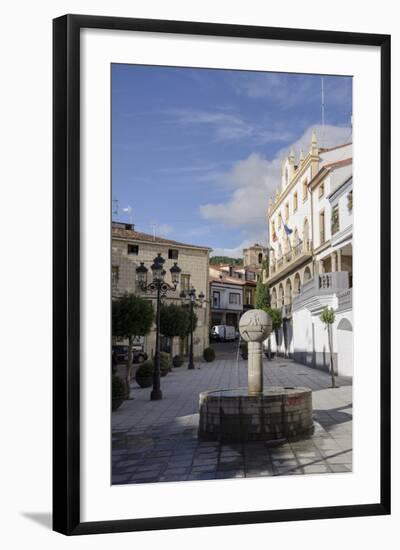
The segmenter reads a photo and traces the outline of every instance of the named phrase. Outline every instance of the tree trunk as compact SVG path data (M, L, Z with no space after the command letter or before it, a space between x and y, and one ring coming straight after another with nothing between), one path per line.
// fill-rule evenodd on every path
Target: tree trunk
M328 338L330 357L330 369L332 385L332 388L335 388L336 386L334 369L333 360L332 339L331 324L328 324Z
M128 399L130 398L130 385L132 366L132 362L133 358L132 353L133 338L131 335L128 340L128 359L126 373L126 383L127 387Z
M268 341L268 358L270 362L271 360L271 340L269 336Z
M275 329L274 331L276 343L276 358L278 357L279 341L279 329Z

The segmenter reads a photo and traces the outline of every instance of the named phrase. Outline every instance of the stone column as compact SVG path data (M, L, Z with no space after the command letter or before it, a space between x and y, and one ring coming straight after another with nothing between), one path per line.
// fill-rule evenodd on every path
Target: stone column
M263 355L262 342L272 333L272 321L269 315L263 310L254 309L248 311L242 315L239 324L239 328L241 336L248 344L248 395L259 395L263 393Z
M258 342L248 341L248 391L249 395L257 395L263 393L263 368L262 343Z
M336 259L336 252L332 252L331 257L331 270L332 272L336 272L337 268Z
M337 271L340 272L342 270L341 267L342 252L341 249L338 249L337 252Z

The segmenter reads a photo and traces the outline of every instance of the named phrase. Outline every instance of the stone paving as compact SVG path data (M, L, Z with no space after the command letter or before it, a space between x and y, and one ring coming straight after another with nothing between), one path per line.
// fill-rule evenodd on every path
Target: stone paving
M199 392L208 390L247 387L246 362L223 358L210 363L197 362L195 370L188 370L185 365L177 368L161 379L163 401L150 402L150 388L142 389L132 382L131 391L132 400L126 401L112 416L112 484L141 483L285 475L350 472L352 468L352 392L351 379L337 378L340 388L330 389L330 378L328 374L282 358L264 362L264 385L310 387L313 391L313 401L315 432L313 436L304 440L261 443L225 444L217 442L201 441L197 439Z

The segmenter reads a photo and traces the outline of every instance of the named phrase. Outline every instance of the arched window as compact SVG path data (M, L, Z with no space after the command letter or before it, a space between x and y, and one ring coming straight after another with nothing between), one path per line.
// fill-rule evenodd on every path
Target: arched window
M275 286L272 290L271 299L271 304L272 308L276 308L277 306L277 293L276 288Z
M307 200L308 194L308 182L306 178L303 182L302 186L303 188L303 202Z
M309 223L307 218L305 218L303 226L303 241L305 246L307 246L309 239Z
M278 294L278 302L277 306L278 308L283 306L284 304L284 292L283 285L281 284L279 285Z
M297 246L299 243L299 237L298 230L296 227L293 234L293 240L294 246Z
M299 273L296 273L294 280L294 295L296 295L300 294L301 288L301 281Z
M311 279L311 272L309 268L310 267L306 267L304 272L304 276L303 278L305 283Z
M292 287L291 280L289 279L287 279L285 286L285 303L287 304L291 304L292 300Z
M261 264L262 264L263 258L263 257L262 253L259 253L258 256L258 263Z

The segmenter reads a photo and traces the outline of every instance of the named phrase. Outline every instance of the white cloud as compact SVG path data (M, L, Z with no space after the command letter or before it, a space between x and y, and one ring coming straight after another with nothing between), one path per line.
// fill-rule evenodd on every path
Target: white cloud
M264 125L258 124L254 124L246 120L238 114L233 113L220 110L212 111L205 111L193 109L174 109L166 112L167 115L174 117L175 121L179 124L193 129L197 126L207 125L212 128L214 139L218 141L224 141L246 139L253 139L261 144L265 143L286 141L292 138L292 134L286 131L276 125L266 130Z
M290 108L298 105L311 104L320 101L321 95L321 89L320 80L322 77L324 82L325 102L328 109L332 105L342 105L347 101L351 102L351 97L352 81L350 77L334 77L326 76L294 74L276 73L257 73L245 79L236 77L231 78L230 82L235 91L239 95L244 95L252 99L267 99L282 108Z
M243 249L247 247L251 244L254 244L249 240L247 239L243 241L236 247L232 248L214 248L211 254L211 257L216 256L227 256L233 258L239 258L243 257Z
M174 232L174 229L171 225L167 224L161 224L156 226L156 233L160 236L165 236L169 235Z
M269 197L273 196L276 189L280 183L281 171L281 161L288 153L290 147L279 151L273 160L269 160L259 154L253 153L246 159L238 161L226 172L218 175L217 184L230 187L232 191L228 200L223 203L201 205L200 209L202 216L207 219L216 221L225 226L240 229L241 235L245 234L247 245L252 240L264 243L267 232L267 208ZM322 135L324 148L341 144L350 140L351 133L349 128L326 125L323 132L322 127L318 126L308 128L300 138L292 144L297 158L302 147L306 155L310 146L312 130L315 129L320 146ZM240 249L242 243L232 250Z

